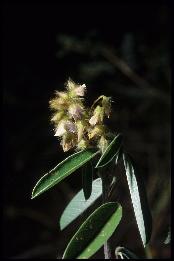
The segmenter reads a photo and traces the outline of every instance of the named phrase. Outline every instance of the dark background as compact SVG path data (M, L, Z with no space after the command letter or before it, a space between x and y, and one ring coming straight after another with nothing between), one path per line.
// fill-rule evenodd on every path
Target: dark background
M4 205L3 218L3 256L7 258L52 258L61 257L69 240L80 224L79 221L75 222L64 231L60 232L58 222L61 214L65 206L76 192L81 188L81 173L77 172L53 189L34 200L30 199L32 189L38 179L45 173L66 157L54 136L53 127L50 123L51 114L47 103L54 96L54 90L63 90L65 81L70 77L75 81L81 83L86 83L88 89L87 96L90 105L101 93L113 97L113 112L109 124L110 128L123 133L125 149L130 153L137 163L144 178L154 223L153 232L149 248L145 253L142 248L134 220L126 184L121 167L117 171L121 174L115 197L123 203L125 210L125 220L113 239L113 247L121 245L129 248L138 255L156 258L170 258L170 246L163 243L166 237L170 223L170 89L171 82L170 75L170 7L163 4L85 4L73 4L4 4L3 9L3 141L4 145L3 174L3 201ZM123 60L136 74L126 75L125 65L120 66ZM94 256L98 258L104 257L101 250ZM103 50L109 52L108 56Z

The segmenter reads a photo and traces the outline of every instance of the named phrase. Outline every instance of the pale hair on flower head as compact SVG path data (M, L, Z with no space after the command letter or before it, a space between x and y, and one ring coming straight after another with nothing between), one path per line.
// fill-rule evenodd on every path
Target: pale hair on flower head
M56 97L50 100L50 108L55 111L51 119L55 126L55 135L61 139L60 143L63 149L63 151L67 151L71 149L82 150L88 148L99 148L103 152L108 144L108 137L110 136L110 132L107 129L104 124L104 118L109 116L111 112L111 98L103 95L99 96L99 98L94 101L93 105L89 108L84 106L84 97L87 89L85 84L77 84L70 79L66 83L66 91L56 91Z

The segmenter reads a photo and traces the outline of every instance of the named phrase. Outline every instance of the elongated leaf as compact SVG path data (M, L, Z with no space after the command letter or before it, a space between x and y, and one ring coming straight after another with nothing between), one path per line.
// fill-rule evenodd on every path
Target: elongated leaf
M93 173L93 167L91 162L87 162L85 166L84 165L82 172L83 170L82 175L82 185L84 193L85 198L86 200L89 199L90 196L92 191L92 187Z
M148 205L146 193L143 181L141 177L138 174L136 170L132 160L127 154L123 153L123 157L126 173L127 180L131 197L132 202L136 220L140 234L144 247L148 242L150 239L151 234L152 230L152 219L149 207Z
M99 179L94 180L92 184L92 192L90 198L87 200L85 200L84 196L83 189L78 192L73 198L67 206L64 211L60 219L60 226L61 230L62 230L66 227L72 222L87 209L101 196L102 192L102 182L101 178L97 178Z
M141 259L137 256L132 252L126 248L124 247L117 247L115 253L115 254L118 260L119 259L139 259Z
M122 206L117 203L110 202L104 204L95 210L80 227L71 240L68 245L63 255L63 259L87 259L93 255L96 251L100 249L107 239L108 240L115 230L119 223L121 219L122 215Z
M88 161L90 160L98 154L99 153L93 150L83 150L72 155L67 158L60 163L53 169L42 177L37 183L34 188L32 192L32 198L34 198L39 195L46 191L57 184L71 174L76 170L82 166Z
M121 145L122 139L122 135L120 134L118 134L110 143L103 154L101 156L95 168L100 168L105 166L112 161L112 160L116 155L119 151Z

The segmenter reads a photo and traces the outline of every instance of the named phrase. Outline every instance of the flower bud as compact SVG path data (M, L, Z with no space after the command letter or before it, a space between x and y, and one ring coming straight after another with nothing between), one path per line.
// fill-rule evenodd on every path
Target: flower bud
M104 126L102 125L96 125L88 134L89 139L91 139L96 136L100 136L104 134Z
M55 123L57 126L60 121L61 119L62 121L63 116L64 118L65 112L64 111L60 111L56 113L55 113L53 117L52 116L51 121Z
M99 139L98 147L102 152L103 154L106 149L108 145L108 141L106 140L104 136L101 136L100 141Z
M90 125L94 126L95 125L98 123L102 123L103 121L104 114L103 109L101 106L97 106L94 111L93 115L90 119L89 121Z
M109 118L109 117L111 110L111 98L109 97L103 96L102 103L102 104L104 111L105 115Z
M56 91L56 95L60 98L66 100L69 98L68 95L68 93L66 92L62 92Z
M83 107L77 104L72 104L69 108L68 112L71 117L73 117L73 118L75 121L82 118L83 112L84 112Z
M66 120L62 120L58 125L58 126L56 130L56 132L54 136L56 136L60 137L64 135L67 131L65 128L65 126Z
M79 96L84 96L86 89L86 85L84 84L82 85L80 85L74 89L76 95Z
M75 140L73 135L69 133L67 133L63 135L62 140L60 144L61 144L64 152L68 151L69 150L75 146Z
M50 100L49 104L51 109L55 110L59 110L66 109L66 108L68 105L68 101L62 98L53 98L55 99Z
M82 140L77 144L77 149L80 150L86 149L88 146L88 141L84 139L80 139Z
M70 79L69 79L66 84L66 86L69 92L74 90L77 85L76 86L75 82Z
M84 96L86 89L86 85L84 84L81 85L77 84L70 79L69 79L66 85L68 90L69 96L72 98L74 98L78 96Z
M83 121L78 120L76 124L77 128L78 141L79 143L82 138L84 133L85 126L85 122Z
M77 131L77 129L74 123L73 122L68 120L68 121L65 122L65 124L64 128L65 128L67 132L74 133L78 132Z

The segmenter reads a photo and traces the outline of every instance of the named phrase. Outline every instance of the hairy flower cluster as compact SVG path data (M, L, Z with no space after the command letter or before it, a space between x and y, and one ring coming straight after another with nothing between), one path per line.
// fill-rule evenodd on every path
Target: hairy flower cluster
M55 136L58 136L61 140L61 144L64 151L74 148L74 149L81 150L92 147L94 148L98 147L102 153L108 145L108 138L110 134L103 122L105 117L109 117L111 110L111 101L110 97L100 96L93 104L91 108L84 107L84 97L86 90L86 85L84 84L80 85L75 83L70 79L66 82L66 91L62 92L56 91L55 96L49 103L52 110L54 110L54 113L51 119L55 126Z

